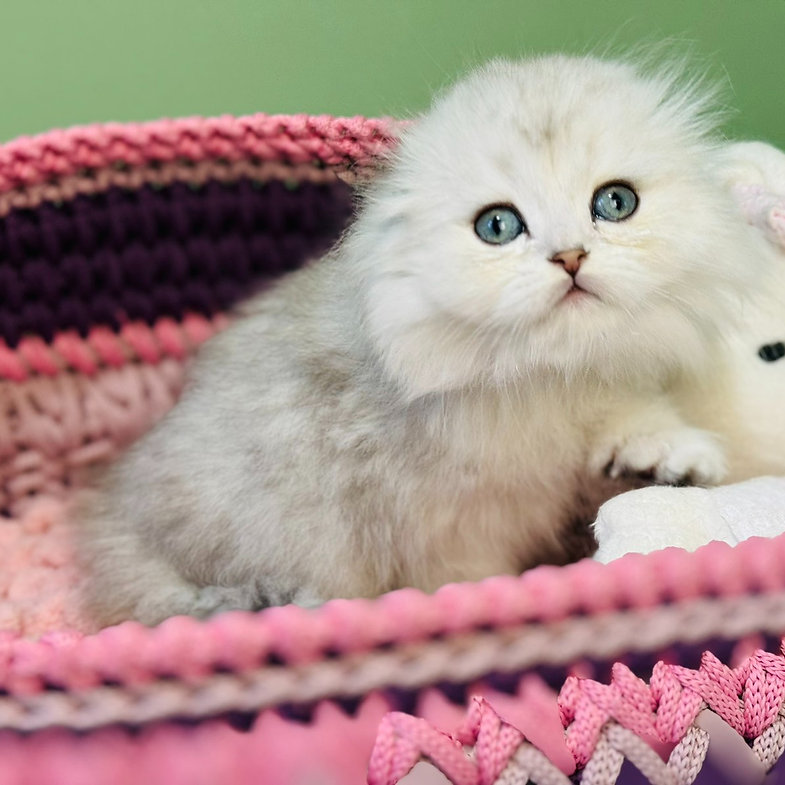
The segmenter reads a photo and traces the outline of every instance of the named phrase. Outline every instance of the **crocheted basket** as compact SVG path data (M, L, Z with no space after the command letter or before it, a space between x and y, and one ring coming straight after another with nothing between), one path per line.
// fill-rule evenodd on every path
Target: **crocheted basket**
M748 756L761 773L775 765L785 747L785 660L778 649L785 626L785 539L746 542L733 549L715 543L693 554L672 550L604 565L588 562L444 588L430 596L408 589L371 600L333 601L318 609L275 608L256 614L228 613L206 622L176 617L151 630L130 622L92 634L75 601L79 581L62 506L86 469L115 455L175 402L190 353L225 323L227 310L251 288L323 251L338 235L351 212L351 179L372 175L375 163L395 141L396 125L388 120L260 116L90 127L54 132L0 146L0 592L0 781L3 785L257 783L336 783L400 781L421 758L430 761L454 783L638 783L637 770L653 783L690 783L703 765L730 747L736 760ZM712 716L732 738L709 745ZM411 778L429 774L419 765Z

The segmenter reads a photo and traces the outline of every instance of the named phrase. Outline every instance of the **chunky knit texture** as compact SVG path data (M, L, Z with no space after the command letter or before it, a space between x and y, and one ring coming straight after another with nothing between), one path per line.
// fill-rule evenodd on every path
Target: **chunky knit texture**
M14 210L0 220L0 334L9 348L16 348L24 335L37 335L49 344L59 332L73 331L85 339L92 327L105 326L115 330L128 321L151 325L164 316L180 320L187 314L211 315L226 310L261 282L301 265L303 261L326 250L345 223L349 213L348 186L339 181L323 184L307 182L288 187L279 181L260 183L246 179L231 183L211 181L197 187L181 182L155 188L146 184L135 190L116 188L56 205L42 204L35 210Z
M421 757L433 761L456 783L518 782L566 784L570 775L589 783L613 783L626 757L657 783L691 782L706 754L707 735L699 723L704 708L722 717L769 768L782 753L785 661L777 646L785 627L785 538L626 558L607 566L591 562L443 588L431 597L408 589L374 600L332 601L320 609L276 608L257 614L229 613L206 622L176 617L151 630L130 622L93 634L75 602L80 580L65 512L72 491L91 467L109 460L174 405L189 356L227 322L236 299L322 251L337 236L351 212L351 182L370 176L399 130L392 121L258 115L81 128L54 132L0 146L0 594L0 782L33 785L64 783L325 782L358 782L368 766L371 783L397 782ZM750 221L777 238L770 219L782 206L773 195L751 190L745 197Z

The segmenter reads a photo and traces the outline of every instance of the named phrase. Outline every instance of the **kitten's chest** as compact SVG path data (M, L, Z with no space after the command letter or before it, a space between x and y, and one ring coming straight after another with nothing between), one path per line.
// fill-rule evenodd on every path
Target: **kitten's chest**
M613 494L602 477L589 477L588 457L592 419L585 398L582 406L566 407L562 396L525 401L511 396L504 399L463 400L452 412L445 411L436 442L442 447L439 461L427 472L418 473L419 492L416 498L417 521L428 520L425 538L438 545L439 553L449 553L448 562L474 564L486 557L493 560L495 571L516 572L541 562L561 563L587 555L593 549L589 527L600 503Z
M446 403L430 425L431 431L443 448L446 464L461 468L468 478L475 477L478 482L538 484L555 475L565 478L579 471L587 460L590 423L593 418L585 400L578 406L569 404L562 390L552 390L526 395L517 392L497 391L471 395L466 394Z

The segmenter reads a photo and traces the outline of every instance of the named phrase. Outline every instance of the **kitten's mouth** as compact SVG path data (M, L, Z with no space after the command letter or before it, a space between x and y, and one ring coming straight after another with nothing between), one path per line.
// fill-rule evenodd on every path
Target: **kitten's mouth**
M577 283L573 281L571 286L562 297L561 301L564 302L570 301L571 302L592 298L590 299L598 299L597 295L585 289Z

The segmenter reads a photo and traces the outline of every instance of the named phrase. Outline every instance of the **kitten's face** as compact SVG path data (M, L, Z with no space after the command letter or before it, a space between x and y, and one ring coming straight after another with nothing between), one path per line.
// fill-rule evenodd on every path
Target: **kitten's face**
M405 373L413 339L444 344L429 363L455 363L462 356L468 367L421 374L423 390L489 376L503 378L541 366L573 371L595 368L619 374L628 372L630 361L678 365L725 316L728 299L746 272L738 257L740 237L747 237L710 169L713 153L693 129L691 108L668 103L659 83L642 81L628 67L591 60L551 58L522 65L495 63L456 87L412 130L402 146L398 163L364 218L377 234L370 308L372 326L386 347L391 363Z

